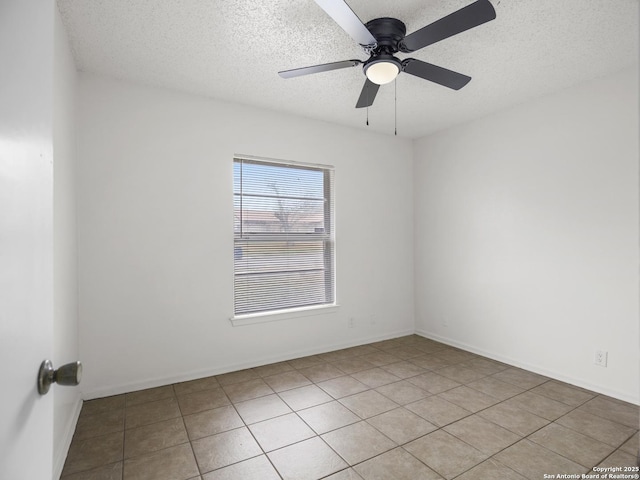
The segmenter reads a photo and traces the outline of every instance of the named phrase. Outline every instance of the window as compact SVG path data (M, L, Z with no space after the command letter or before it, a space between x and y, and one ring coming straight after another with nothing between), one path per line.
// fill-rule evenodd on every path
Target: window
M261 160L250 158L234 158L234 316L278 311L296 308L335 304L333 184L333 167Z

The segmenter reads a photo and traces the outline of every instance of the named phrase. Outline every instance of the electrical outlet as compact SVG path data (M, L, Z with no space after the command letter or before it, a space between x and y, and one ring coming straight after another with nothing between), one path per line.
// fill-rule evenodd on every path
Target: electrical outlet
M607 366L608 352L606 351L597 350L595 353L594 362L594 364L600 366L605 367Z

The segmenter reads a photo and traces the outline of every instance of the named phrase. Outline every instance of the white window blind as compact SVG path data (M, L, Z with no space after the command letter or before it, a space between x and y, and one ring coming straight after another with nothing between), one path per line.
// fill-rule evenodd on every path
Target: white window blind
M333 167L284 163L254 159L234 158L234 308L236 316L240 315L335 303Z

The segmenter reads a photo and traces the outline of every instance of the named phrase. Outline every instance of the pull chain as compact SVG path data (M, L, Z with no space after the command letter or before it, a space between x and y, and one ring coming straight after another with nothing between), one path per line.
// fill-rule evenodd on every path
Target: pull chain
M367 98L366 117L366 125L369 126L369 91L367 88L366 92Z
M394 135L398 136L397 135L397 76L394 82Z

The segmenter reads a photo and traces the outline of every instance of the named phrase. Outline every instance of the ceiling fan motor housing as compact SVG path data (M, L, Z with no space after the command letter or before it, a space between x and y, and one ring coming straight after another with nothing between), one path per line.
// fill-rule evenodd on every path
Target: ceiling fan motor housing
M388 53L392 54L399 51L399 44L406 34L406 27L403 22L394 18L384 17L371 20L365 24L366 27L376 39L377 43L377 47L371 53Z

